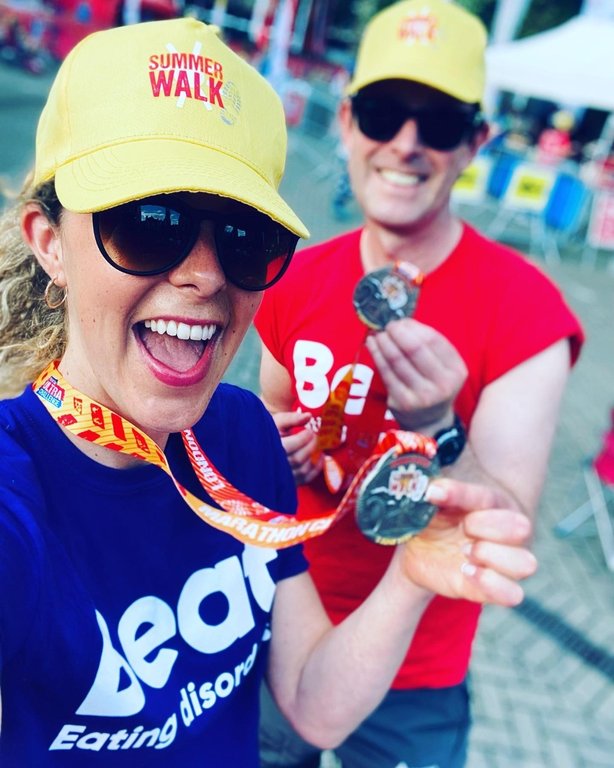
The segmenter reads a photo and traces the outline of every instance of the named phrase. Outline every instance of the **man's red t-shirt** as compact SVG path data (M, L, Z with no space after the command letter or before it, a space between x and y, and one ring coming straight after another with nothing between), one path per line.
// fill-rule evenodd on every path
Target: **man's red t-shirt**
M469 425L482 391L489 383L564 337L570 339L571 362L575 362L584 337L578 321L565 303L559 290L538 268L516 252L485 238L466 225L460 242L447 259L424 279L414 317L440 331L454 344L468 367L469 375L454 405L463 422ZM350 436L357 425L376 434L399 425L383 418L387 391L364 344L365 330L352 305L353 289L363 274L359 251L360 231L355 231L298 253L281 281L267 291L255 324L268 350L287 369L295 385L294 408L320 415L329 394L359 355L344 419ZM360 533L350 511L323 536L308 541L305 546L312 576L331 619L336 623L361 604L380 579L390 560L392 548L373 544ZM459 684L465 677L480 611L478 604L438 597L430 601L393 688L441 687ZM308 486L299 486L299 517L330 513L341 498L328 492L321 476ZM344 464L343 448L335 456Z

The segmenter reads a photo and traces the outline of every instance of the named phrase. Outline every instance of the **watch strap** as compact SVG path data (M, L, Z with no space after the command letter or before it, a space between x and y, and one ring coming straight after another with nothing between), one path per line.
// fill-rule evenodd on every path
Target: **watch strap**
M440 466L448 466L454 463L458 458L466 445L467 437L465 428L459 416L455 412L453 424L449 427L439 430L433 437L437 443L438 449L437 455Z

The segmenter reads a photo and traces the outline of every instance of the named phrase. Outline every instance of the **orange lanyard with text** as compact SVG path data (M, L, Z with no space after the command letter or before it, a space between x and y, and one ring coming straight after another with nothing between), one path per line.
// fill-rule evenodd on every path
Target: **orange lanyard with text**
M365 475L384 453L412 451L431 453L436 447L430 438L410 432L391 431L385 434L374 451L357 473L337 508L328 515L297 520L295 516L274 511L245 495L222 476L206 456L191 428L181 432L184 446L199 482L207 493L222 509L216 508L198 498L176 480L160 446L123 417L73 388L58 370L58 361L53 361L32 384L33 390L56 422L74 435L95 444L139 459L159 467L172 479L178 492L186 503L202 520L248 544L278 549L290 546L322 534L353 505Z

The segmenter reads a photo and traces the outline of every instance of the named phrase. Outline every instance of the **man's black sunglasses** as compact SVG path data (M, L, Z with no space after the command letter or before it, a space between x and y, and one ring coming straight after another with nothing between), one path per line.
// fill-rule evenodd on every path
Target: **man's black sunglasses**
M116 269L131 275L148 276L161 274L174 268L188 256L199 238L203 221L213 221L217 259L227 279L236 286L246 291L260 291L269 287L279 279L288 267L298 241L298 237L265 215L251 209L239 212L208 211L188 206L171 194L134 201L93 214L93 225L96 242L104 258Z
M412 109L388 97L370 95L358 92L351 100L353 115L361 132L370 139L381 142L391 141L408 119L416 120L419 141L426 146L439 151L450 151L457 148L462 143L471 139L484 122L483 114L476 108L466 110L456 107L437 106Z

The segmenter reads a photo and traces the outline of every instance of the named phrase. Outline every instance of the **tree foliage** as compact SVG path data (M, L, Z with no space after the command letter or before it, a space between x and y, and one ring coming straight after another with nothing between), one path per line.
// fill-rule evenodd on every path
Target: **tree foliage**
M579 13L582 5L582 0L557 0L555 3L550 0L532 0L527 16L519 34L520 37L536 34L552 28L568 20Z

